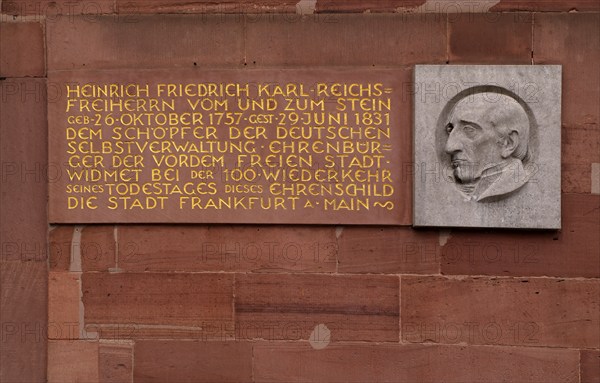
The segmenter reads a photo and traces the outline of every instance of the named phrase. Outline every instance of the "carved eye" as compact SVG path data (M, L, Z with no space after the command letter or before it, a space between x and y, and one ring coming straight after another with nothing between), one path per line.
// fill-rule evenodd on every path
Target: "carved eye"
M446 126L446 130L447 134L450 134L454 128L454 127L452 123L450 123Z
M469 125L465 125L463 128L463 130L466 136L470 138L474 138L477 134L478 130L475 126Z

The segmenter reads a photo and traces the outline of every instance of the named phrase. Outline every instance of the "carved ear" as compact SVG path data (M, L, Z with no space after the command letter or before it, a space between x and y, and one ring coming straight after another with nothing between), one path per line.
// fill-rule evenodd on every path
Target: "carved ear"
M508 136L504 138L504 143L501 154L503 158L507 158L511 156L515 151L517 148L519 144L519 135L517 131L511 131Z

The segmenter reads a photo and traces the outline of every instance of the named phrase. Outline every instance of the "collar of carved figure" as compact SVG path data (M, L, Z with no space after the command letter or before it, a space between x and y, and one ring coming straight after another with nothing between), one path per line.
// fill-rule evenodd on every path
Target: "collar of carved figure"
M514 191L522 187L530 179L531 175L525 171L521 160L514 158L510 159L485 170L477 181L467 184L457 183L457 187L464 193L467 201L481 201L493 197L498 197Z

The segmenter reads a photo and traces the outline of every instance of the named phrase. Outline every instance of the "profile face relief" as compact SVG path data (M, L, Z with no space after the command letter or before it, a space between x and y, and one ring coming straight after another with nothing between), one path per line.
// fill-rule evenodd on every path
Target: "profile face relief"
M454 179L469 199L478 201L487 198L506 194L520 188L525 182L526 175L522 167L522 161L528 157L528 149L529 119L523 107L513 98L503 94L482 92L470 95L458 101L449 115L447 124L445 125L446 139L444 150L449 156ZM510 172L514 173L512 178Z
M464 98L456 107L451 116L450 121L446 126L447 139L445 150L451 157L451 164L457 181L463 183L470 183L480 178L484 170L494 166L502 161L501 148L501 139L490 122L484 119L482 106L475 105Z

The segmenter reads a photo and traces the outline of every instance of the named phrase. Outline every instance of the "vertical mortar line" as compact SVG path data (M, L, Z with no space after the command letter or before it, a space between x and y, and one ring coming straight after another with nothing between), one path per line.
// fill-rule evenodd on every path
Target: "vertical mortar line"
M237 342L237 327L235 306L236 298L236 277L237 273L233 273L232 294L232 314L233 336L233 340ZM226 336L226 333L222 335Z
M243 51L243 61L244 65L247 65L247 20L246 16L242 12L241 18L242 16L242 31Z
M118 270L119 268L119 251L118 232L118 225L115 225L113 229L114 248L115 254L115 260L114 258L115 264L115 269Z
M399 295L398 299L399 307L399 311L398 309L399 315L398 321L399 327L399 343L402 344L402 318L401 320L402 308L401 304L402 302L402 277L399 273L398 277L399 283L399 290L398 288Z
M450 62L449 57L450 37L450 31L449 18L449 14L450 13L446 12L446 64L449 64Z
M48 60L47 41L47 37L46 33L47 29L47 20L45 17L40 23L42 30L42 39L44 58L44 76L43 76L47 81L48 74L48 70L47 66ZM46 213L48 213L49 207L49 203L48 200L46 204L47 206ZM47 94L48 92L48 84L46 80L46 92ZM48 177L46 177L47 182L48 181ZM48 98L46 93L46 99ZM0 6L1 8L1 3Z
M84 339L85 335L84 312L82 284L82 273L81 250L81 238L84 227L83 225L77 225L74 229L71 243L69 272L76 273L78 276L79 302L79 339Z
M439 247L439 254L435 253L435 257L437 260L437 267L438 275L443 275L441 274L442 268L442 260L443 248L445 244Z
M532 12L531 15L532 20L531 23L531 65L534 65L534 50L535 32L535 12Z
M579 361L578 365L578 369L577 373L578 377L578 382L582 382L581 377L581 350L578 350L578 361Z
M134 371L135 365L134 367L135 360L134 356L135 348L135 340L133 340L131 346L131 366L130 383L135 383L134 380Z
M255 377L255 348L256 344L255 342L251 342L251 380L252 382L256 382Z
M336 227L335 232L336 243L336 247L335 274L339 274L339 260L340 248L340 244L339 237L341 236L341 232L339 236L338 233L338 227ZM320 263L320 258L319 261Z

